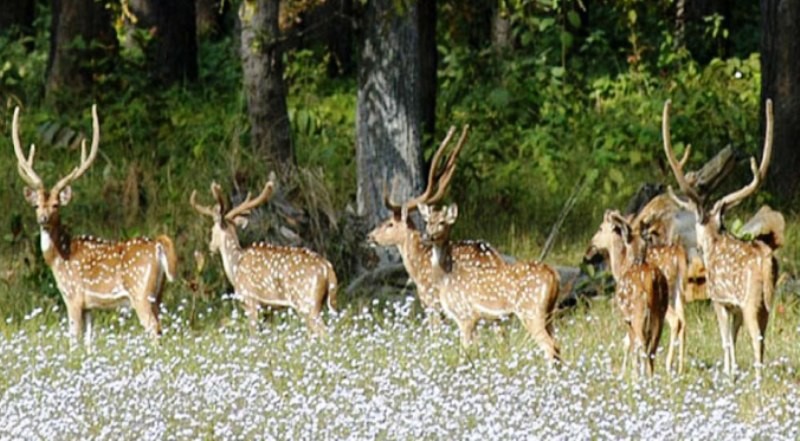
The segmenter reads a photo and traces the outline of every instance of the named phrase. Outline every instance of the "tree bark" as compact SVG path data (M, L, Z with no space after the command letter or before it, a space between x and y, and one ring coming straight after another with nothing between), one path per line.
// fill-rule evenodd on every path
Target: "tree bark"
M768 186L778 197L786 202L796 200L800 186L800 176L797 172L800 167L800 146L797 142L800 137L800 3L792 0L761 0L761 65L762 69L761 82L761 121L764 128L764 104L766 99L771 98L774 103L774 126L773 153L769 171Z
M423 139L432 139L435 133L436 107L438 55L436 40L436 31L437 21L436 0L418 0L418 12L420 71L421 116Z
M212 37L220 35L223 29L224 15L230 4L230 1L218 0L195 0L196 17L195 24L198 37Z
M31 35L33 31L33 24L35 9L35 0L16 0L4 2L0 9L0 34L8 34L9 32L20 33L24 35Z
M404 3L405 9L398 11L395 0L369 0L364 11L364 34L358 73L357 113L356 118L357 144L357 171L358 177L357 200L358 213L366 218L367 224L372 227L388 216L382 198L383 184L397 184L392 190L394 200L405 200L421 191L423 180L423 161L421 145L421 101L418 14L416 2Z
M136 19L135 27L147 30L152 36L152 40L148 42L145 48L149 69L154 80L159 84L168 85L183 81L192 81L196 79L198 74L196 30L196 21L195 0L128 0L128 6L131 12Z
M244 79L244 86L251 129L251 143L255 150L273 164L279 173L284 176L291 171L295 161L286 101L286 88L283 78L283 65L278 18L280 0L243 0L240 6L239 13L241 24L241 51Z
M92 84L93 76L103 64L102 60L115 55L117 47L115 32L111 25L110 16L102 3L91 0L52 0L51 43L47 68L45 89L48 100L52 100L60 95L74 95L84 92Z

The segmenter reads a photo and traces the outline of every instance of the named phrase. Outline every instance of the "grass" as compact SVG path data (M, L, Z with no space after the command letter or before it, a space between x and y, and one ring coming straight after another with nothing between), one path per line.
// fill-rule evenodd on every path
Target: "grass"
M0 341L0 438L49 439L157 438L162 439L329 439L552 438L583 439L631 437L635 438L796 439L800 434L800 382L798 378L800 306L794 297L780 297L771 317L767 338L767 363L761 383L755 382L748 339L743 335L737 348L741 371L735 382L722 374L720 346L711 307L701 301L688 307L688 361L685 375L673 379L663 373L665 334L657 362L657 377L640 383L618 375L624 329L605 296L563 313L555 323L565 362L559 369L549 368L515 319L482 327L478 345L465 353L459 350L456 329L449 323L433 331L423 319L412 297L386 303L375 301L352 302L338 316L329 316L330 337L312 339L293 312L280 312L269 315L260 334L250 338L242 311L229 296L198 304L194 325L190 317L191 302L185 294L163 311L165 335L158 346L149 341L131 313L99 313L93 350L69 349L63 309L58 303L33 309L20 319L2 321Z

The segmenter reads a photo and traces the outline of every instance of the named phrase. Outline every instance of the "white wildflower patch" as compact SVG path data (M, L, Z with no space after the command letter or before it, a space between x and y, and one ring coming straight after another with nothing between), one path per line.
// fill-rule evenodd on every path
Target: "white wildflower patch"
M422 318L411 297L394 303L368 302L327 317L328 337L310 337L302 317L291 311L265 311L259 333L250 336L245 315L238 311L216 317L226 324L199 330L191 327L185 303L161 315L167 332L158 344L149 340L134 317L96 322L94 349L70 349L64 321L58 326L25 326L23 322L15 332L0 333L0 439L459 439L483 441L489 439L796 439L800 437L800 390L796 358L770 352L758 382L745 355L750 347L740 342L741 370L735 381L722 374L717 336L696 330L690 334L686 375L674 379L663 372L664 348L658 353L655 379L637 381L619 374L623 332L609 306L579 311L557 319L556 328L565 364L551 368L515 319L481 327L475 348L460 350L458 332L447 320L435 327ZM37 325L42 311L33 309L24 319ZM702 348L715 348L713 355L691 350L707 338ZM197 309L195 321L212 311ZM767 345L779 338L767 335ZM798 325L789 323L787 335Z

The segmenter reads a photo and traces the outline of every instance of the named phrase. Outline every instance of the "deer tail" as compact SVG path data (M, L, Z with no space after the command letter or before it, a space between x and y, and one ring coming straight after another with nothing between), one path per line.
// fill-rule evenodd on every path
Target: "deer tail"
M163 271L164 271L168 281L172 282L176 278L177 258L172 240L167 235L161 235L156 238L158 259Z

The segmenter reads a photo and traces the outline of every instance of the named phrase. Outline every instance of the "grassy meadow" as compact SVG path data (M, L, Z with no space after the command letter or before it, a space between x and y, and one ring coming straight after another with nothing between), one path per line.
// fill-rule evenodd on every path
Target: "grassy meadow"
M18 321L6 320L0 340L0 439L594 439L601 438L668 439L796 439L800 434L800 383L798 379L800 303L780 295L767 334L767 362L761 382L754 380L749 342L743 335L737 347L741 371L734 382L723 374L716 326L710 306L699 301L688 308L688 357L685 375L670 378L664 371L664 350L659 350L655 379L637 382L620 376L623 330L608 298L602 297L561 313L555 325L565 361L561 367L549 367L516 320L484 325L479 331L479 345L466 352L460 351L456 330L451 325L432 327L424 321L412 296L388 303L364 302L327 317L330 333L327 338L310 338L297 316L283 311L269 314L259 335L250 336L243 315L226 295L215 312L210 304L194 311L198 320L217 315L216 326L190 324L191 302L184 299L172 310L164 310L165 334L159 345L149 341L131 313L100 313L94 347L70 350L61 306L37 308Z

